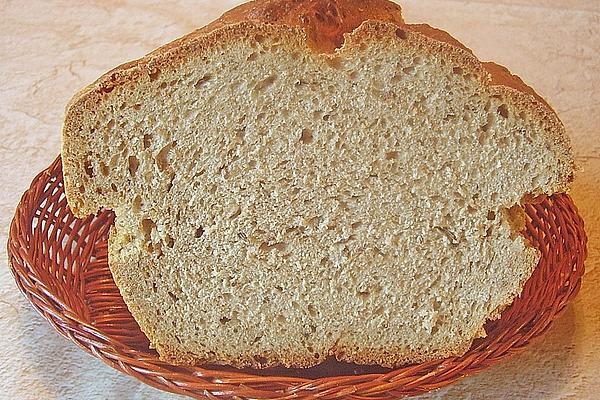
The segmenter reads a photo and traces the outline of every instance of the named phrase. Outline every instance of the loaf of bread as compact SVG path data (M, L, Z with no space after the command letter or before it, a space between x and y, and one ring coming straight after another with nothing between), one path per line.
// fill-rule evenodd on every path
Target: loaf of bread
M564 127L550 107L518 78L495 64L480 62L471 52L446 33L427 26L404 24L399 5L383 0L260 0L239 6L216 21L137 60L115 68L76 95L67 108L63 134L62 162L68 203L76 216L84 217L103 208L114 210L117 217L109 238L109 264L115 280L133 316L163 359L182 364L216 363L261 368L275 365L309 367L331 356L344 361L390 367L465 353L475 338L485 336L484 323L495 318L517 297L540 257L521 234L525 220L521 205L544 195L568 191L573 174L573 158Z

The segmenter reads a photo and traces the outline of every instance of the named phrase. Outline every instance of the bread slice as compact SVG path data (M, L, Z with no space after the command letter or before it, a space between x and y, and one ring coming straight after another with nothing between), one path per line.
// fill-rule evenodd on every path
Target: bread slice
M384 0L310 0L261 1L241 5L210 25L161 48L143 58L116 68L76 95L67 108L62 153L65 187L70 208L80 218L105 207L117 213L109 244L109 265L130 311L163 359L182 364L218 363L261 368L274 365L309 367L331 355L348 362L394 366L465 353L475 338L485 335L483 327L517 296L540 258L519 233L523 220L520 204L541 195L568 190L573 174L573 158L563 125L545 102L517 78L495 64L483 64L447 34L424 25L405 25L398 6Z

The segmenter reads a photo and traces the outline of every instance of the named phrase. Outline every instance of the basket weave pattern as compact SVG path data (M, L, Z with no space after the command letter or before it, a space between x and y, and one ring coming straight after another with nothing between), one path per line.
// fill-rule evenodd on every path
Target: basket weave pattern
M583 273L587 239L580 216L568 195L555 195L539 203L525 206L528 217L525 235L542 254L539 265L527 283L521 296L503 312L501 319L486 324L487 337L475 341L469 352L462 356L408 366L394 370L345 364L329 361L324 365L304 370L285 369L281 368L259 371L207 366L199 367L179 367L160 361L126 307L112 278L107 263L107 236L114 217L111 212L103 212L82 220L75 218L69 210L63 190L60 156L34 179L29 190L23 195L10 228L8 244L9 263L18 286L39 313L47 319L59 333L111 366L159 389L199 398L243 398L322 399L346 398L355 399L395 399L436 389L484 369L521 350L534 338L542 334L578 291Z

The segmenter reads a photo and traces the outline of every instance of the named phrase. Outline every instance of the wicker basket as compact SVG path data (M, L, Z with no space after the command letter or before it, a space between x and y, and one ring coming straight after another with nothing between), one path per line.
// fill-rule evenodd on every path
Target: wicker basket
M586 257L586 237L581 219L568 195L555 195L538 204L525 206L528 219L525 236L543 253L539 265L527 283L521 296L502 313L502 318L486 324L487 338L476 340L469 352L463 356L408 366L394 370L345 364L332 361L310 369L237 370L232 368L209 366L186 368L176 366L160 361L128 311L113 281L107 265L107 238L114 214L107 212L81 220L74 217L69 210L63 190L61 162L58 157L55 162L34 179L29 190L23 195L11 225L8 246L9 261L17 285L34 306L59 333L111 366L159 389L199 398L240 398L329 399L340 398L365 399L394 399L429 391L449 384L465 376L478 372L523 349L533 338L542 334L578 291Z

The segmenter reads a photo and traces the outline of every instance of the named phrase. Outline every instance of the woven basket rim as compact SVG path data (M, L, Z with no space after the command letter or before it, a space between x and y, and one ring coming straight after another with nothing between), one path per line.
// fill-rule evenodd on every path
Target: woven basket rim
M69 212L62 188L62 166L60 155L49 167L38 174L21 198L11 225L7 244L10 268L18 287L36 309L60 334L112 367L159 389L199 398L321 398L388 399L414 395L442 387L466 376L476 373L525 348L532 339L542 334L578 292L584 270L583 263L587 255L587 241L582 220L569 195L561 194L524 207L528 215L527 230L531 234L530 241L542 251L542 260L519 298L503 312L501 319L487 323L488 338L476 341L466 355L388 370L348 366L344 375L327 376L316 368L314 374L280 368L266 371L237 370L225 367L179 367L159 360L155 352L143 349L145 338L119 336L99 325L105 326L136 323L127 310L114 314L93 315L94 309L88 303L98 300L114 305L123 303L107 270L89 266L106 264L106 240L113 216L106 212L79 221ZM85 285L93 285L103 291L97 299L83 298ZM77 255L70 254L64 247L71 247L76 242ZM536 276L547 272L554 280ZM534 308L539 303L545 304L542 310ZM510 321L512 325L502 326L503 321ZM529 300L534 300L532 309Z

